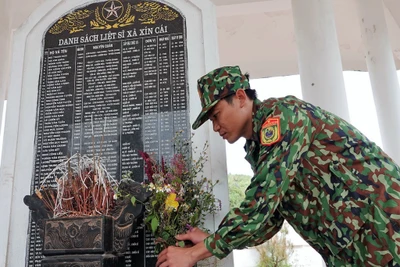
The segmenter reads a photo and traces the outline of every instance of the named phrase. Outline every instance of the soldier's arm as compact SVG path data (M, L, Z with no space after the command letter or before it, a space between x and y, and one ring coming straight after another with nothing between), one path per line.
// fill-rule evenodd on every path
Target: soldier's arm
M283 103L269 116L280 119L281 138L278 142L270 146L261 146L260 151L260 157L255 175L252 179L250 185L246 191L245 199L239 208L231 210L225 217L216 232L204 240L206 248L214 255L219 258L223 258L234 249L248 246L256 241L260 244L262 239L266 240L274 235L281 225L279 225L283 220L272 219L278 206L289 187L290 182L295 176L300 163L300 159L304 153L308 151L313 131L311 123L306 111L300 110L297 106ZM269 233L270 231L271 235L263 237L260 233ZM259 231L262 227L266 227L263 231Z
M234 249L243 249L249 247L257 246L260 245L270 239L277 233L280 231L284 222L284 219L277 210L276 210L273 215L269 218L268 219L264 225L260 227L256 233L253 234L254 238L253 239L249 239L246 243L244 243L240 246L239 246Z

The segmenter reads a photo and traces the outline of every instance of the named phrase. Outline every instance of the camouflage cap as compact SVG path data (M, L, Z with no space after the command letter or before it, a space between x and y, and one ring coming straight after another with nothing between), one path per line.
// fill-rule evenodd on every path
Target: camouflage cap
M208 119L208 113L212 107L213 107L222 99L230 95L235 93L239 89L249 89L250 87L248 79L245 75L242 74L240 68L237 66L227 66L219 68L212 71L198 79L198 92L202 106L202 110L192 126L193 130L197 129L200 126Z

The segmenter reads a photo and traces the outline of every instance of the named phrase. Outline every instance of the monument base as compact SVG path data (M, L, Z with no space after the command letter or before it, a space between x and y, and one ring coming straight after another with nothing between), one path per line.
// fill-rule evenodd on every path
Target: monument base
M72 266L77 267L124 267L124 257L120 257L110 254L103 254L101 255L70 255L52 256L48 256L42 259L42 267L68 267Z

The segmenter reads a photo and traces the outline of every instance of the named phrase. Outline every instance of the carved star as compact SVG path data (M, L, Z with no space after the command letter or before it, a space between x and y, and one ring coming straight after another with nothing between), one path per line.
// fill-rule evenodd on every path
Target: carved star
M106 17L106 19L107 19L112 16L115 16L117 18L119 17L118 12L122 7L123 6L119 6L115 5L115 1L111 1L111 6L108 8L104 8L108 13Z

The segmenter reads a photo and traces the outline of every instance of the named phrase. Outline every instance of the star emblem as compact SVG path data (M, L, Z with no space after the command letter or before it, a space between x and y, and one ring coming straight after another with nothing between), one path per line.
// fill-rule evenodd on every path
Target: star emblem
M113 16L115 16L115 19L119 18L120 14L118 14L120 9L120 12L123 6L119 1L111 1L110 0L111 4L110 6L105 6L104 9L105 10L108 12L106 16L106 19L108 19ZM116 2L120 4L122 5L116 5Z

